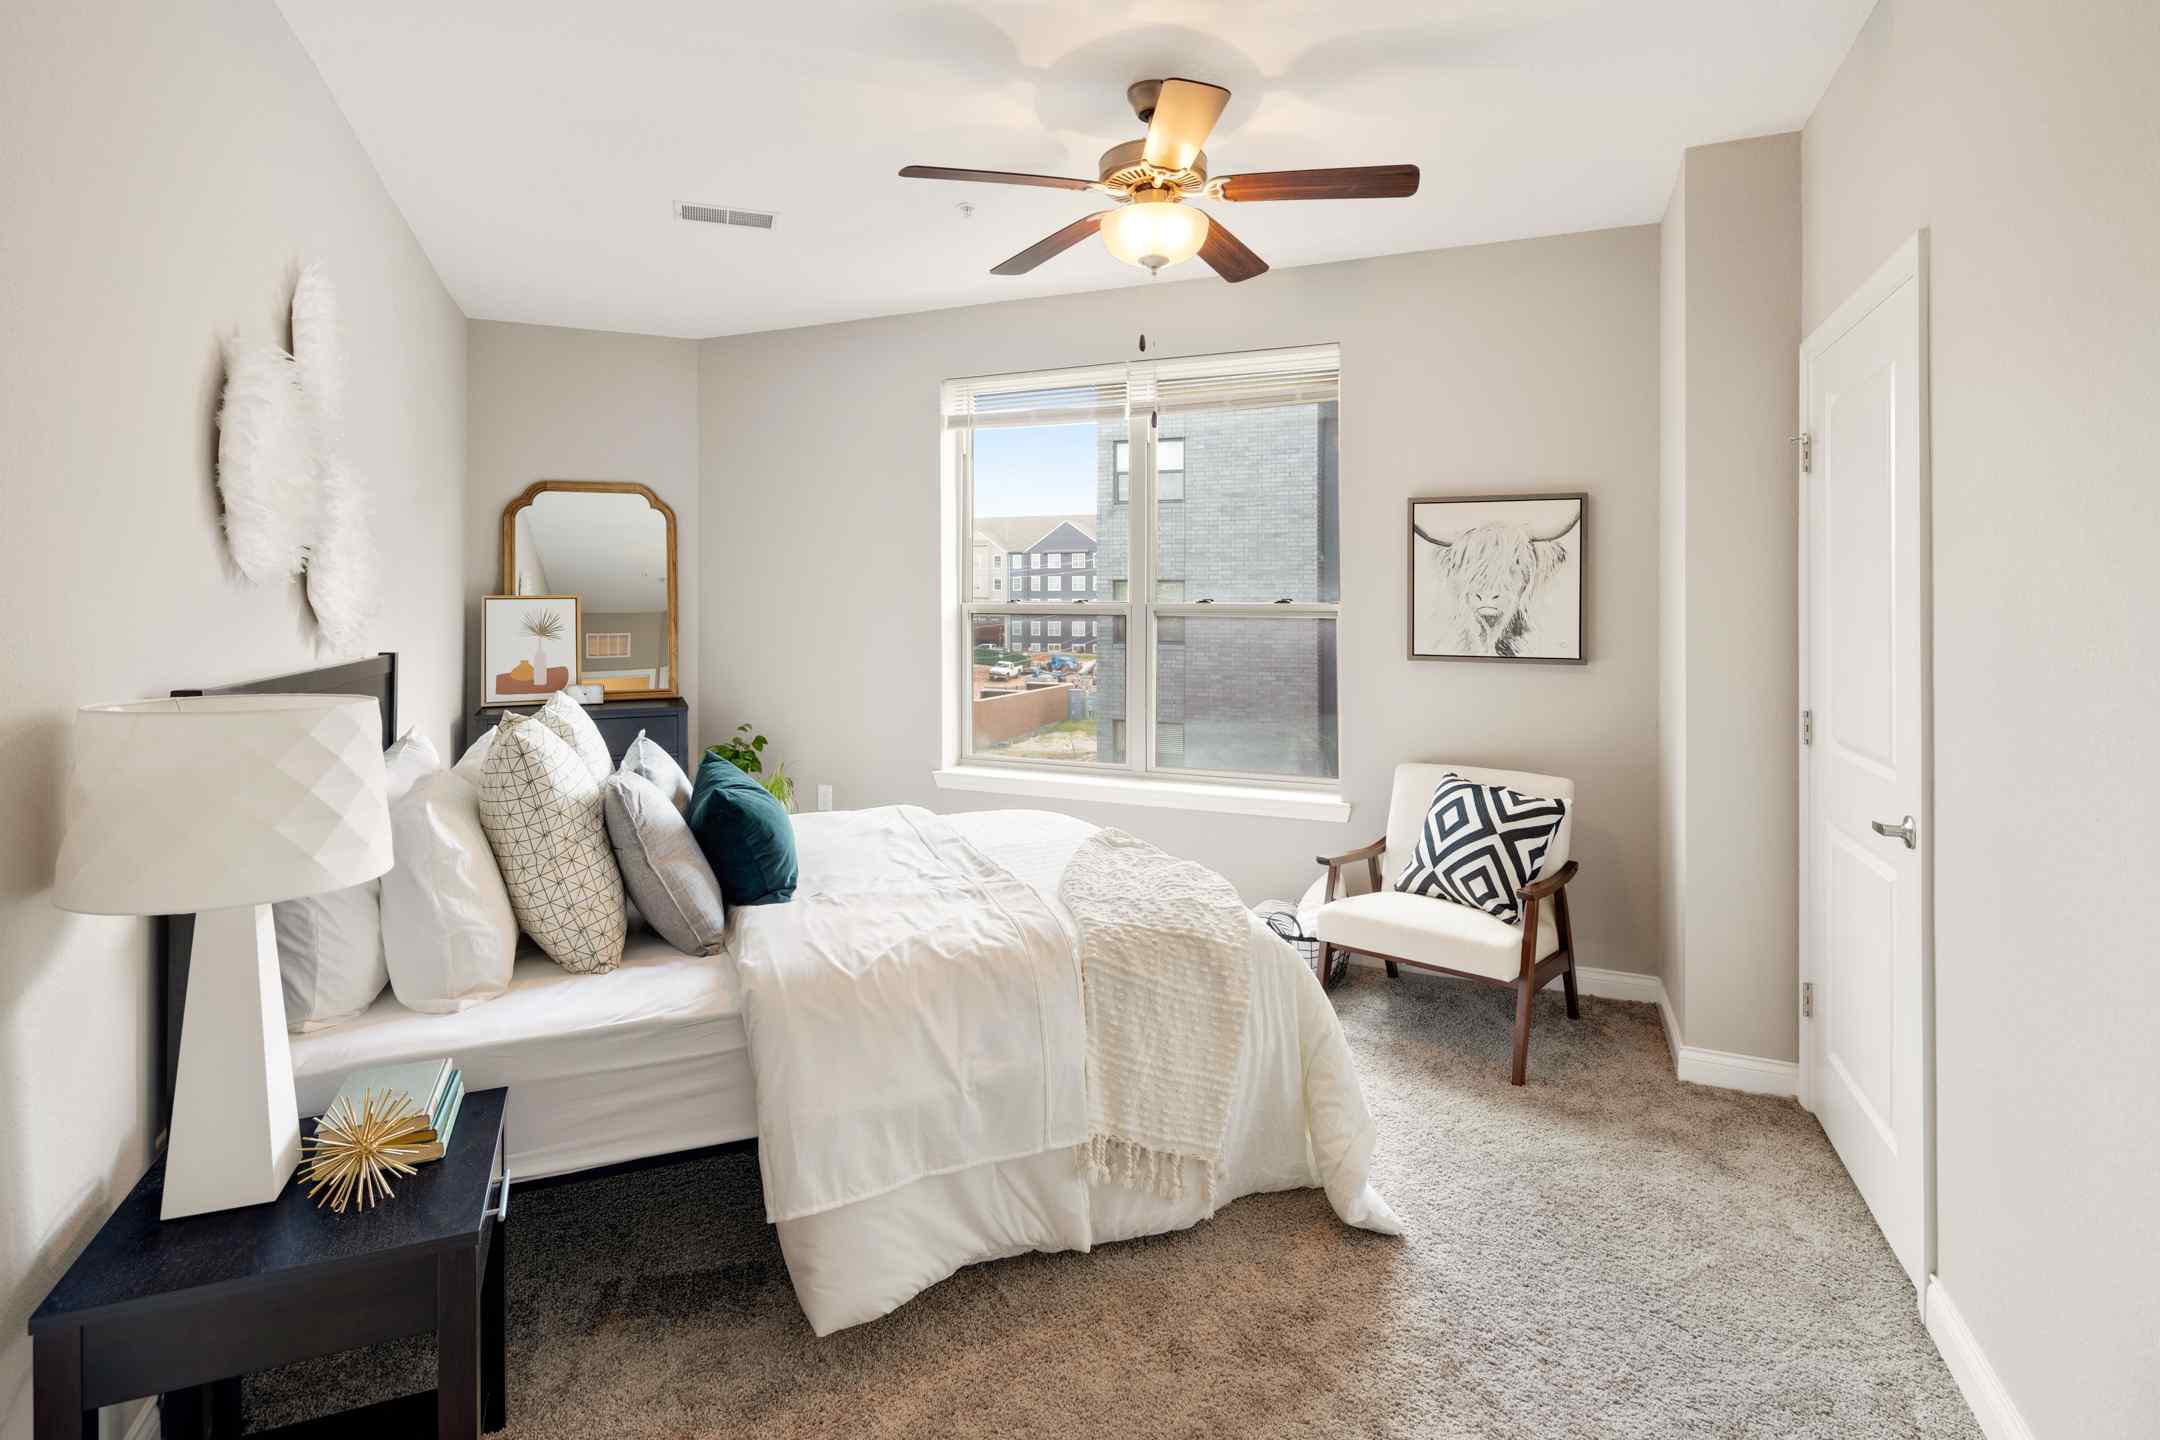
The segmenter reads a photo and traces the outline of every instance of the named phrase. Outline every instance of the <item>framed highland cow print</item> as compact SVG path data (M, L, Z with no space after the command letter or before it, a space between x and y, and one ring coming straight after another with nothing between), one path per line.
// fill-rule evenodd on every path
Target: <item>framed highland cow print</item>
M1466 659L1582 664L1587 495L1582 493L1424 498L1410 500L1410 657L1416 659Z

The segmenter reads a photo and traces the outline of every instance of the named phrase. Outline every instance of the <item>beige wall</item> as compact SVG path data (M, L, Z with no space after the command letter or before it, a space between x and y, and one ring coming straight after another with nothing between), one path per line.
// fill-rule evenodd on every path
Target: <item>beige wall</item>
M1659 800L1662 878L1657 968L1670 1008L1684 1035L1686 1020L1686 927L1682 898L1687 894L1686 755L1686 415L1687 341L1686 196L1687 166L1682 163L1660 229L1659 663Z
M1586 965L1651 970L1657 931L1657 230L1640 228L1281 271L1239 288L1210 279L710 341L702 347L706 553L727 558L707 572L701 684L711 730L753 719L805 787L831 782L842 807L905 801L947 810L1013 802L932 788L940 751L939 382L949 376L1120 360L1147 331L1150 354L1200 353L1334 340L1342 344L1344 786L1357 811L1347 826L1096 804L1059 806L1216 865L1251 900L1295 896L1315 872L1311 857L1360 844L1383 831L1391 768L1398 760L1442 758L1568 774L1579 782L1577 929ZM1586 667L1408 661L1406 501L1414 495L1545 490L1590 491ZM742 543L741 536L787 536L785 544Z
M2160 106L2153 97L2160 11L2147 0L2090 0L2075 7L1882 0L1804 131L1804 312L1812 328L1922 226L1931 243L1935 950L1940 1278L2035 1436L2109 1440L2151 1436L2160 1407L2160 1233L2151 1222L2160 1185L2160 989L2150 983L2151 943L2140 920L2160 866L2160 571L2152 561L2160 514L2160 290L2152 259L2160 250Z
M371 486L386 583L368 646L400 652L405 723L446 746L460 705L465 326L308 60L269 2L170 4L11 4L0 56L0 404L0 593L6 618L5 682L0 690L0 1062L0 1435L29 1435L31 1392L26 1316L149 1159L157 1054L148 922L64 915L49 902L72 712L76 705L267 676L349 658L319 650L298 584L256 587L236 579L223 548L213 479L222 333L286 343L285 306L299 262L324 258L338 291L348 357L347 426L355 467Z
M1663 770L1666 857L1665 982L1686 1045L1786 1061L1797 1059L1797 501L1791 437L1796 427L1799 326L1800 136L1786 134L1689 149L1666 221L1662 252L1663 330L1662 570Z
M664 611L634 612L585 612L581 610L581 627L585 633L628 633L630 652L626 657L601 660L587 659L582 641L578 652L581 675L617 670L650 669L664 673L669 663L666 648L666 615Z
M698 427L698 346L692 341L474 320L468 330L467 539L465 550L466 642L475 662L465 680L465 704L478 706L479 597L499 591L501 510L527 486L540 479L619 480L644 483L676 512L677 540L679 687L689 703L692 747L699 748L698 664L701 571Z

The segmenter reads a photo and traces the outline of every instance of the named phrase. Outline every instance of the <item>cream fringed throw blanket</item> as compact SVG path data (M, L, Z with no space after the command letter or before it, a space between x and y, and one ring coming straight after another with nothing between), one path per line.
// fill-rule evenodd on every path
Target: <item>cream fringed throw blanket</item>
M1124 832L1106 828L1082 843L1066 870L1058 897L1077 922L1086 1026L1086 1087L1090 1138L1083 1153L1090 1175L1177 1199L1184 1191L1183 1160L1202 1163L1210 1199L1224 1163L1224 1146L1250 1000L1249 915L1227 880L1203 866L1176 858Z

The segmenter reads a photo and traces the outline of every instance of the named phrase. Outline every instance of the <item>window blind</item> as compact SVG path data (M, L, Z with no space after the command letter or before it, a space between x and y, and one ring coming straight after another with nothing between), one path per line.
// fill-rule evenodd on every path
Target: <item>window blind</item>
M1175 411L1250 408L1334 401L1340 397L1339 347L1331 344L1235 354L1167 359L1135 365L1130 385L1133 407Z
M947 429L1092 423L1123 419L1130 410L1191 410L1249 408L1334 401L1340 397L1339 346L1328 344L1265 351L1130 362L1121 365L948 380L943 387L943 418Z
M1126 416L1127 367L1118 365L1050 372L1029 373L950 380L943 385L943 410L947 429L1091 423L1122 419Z

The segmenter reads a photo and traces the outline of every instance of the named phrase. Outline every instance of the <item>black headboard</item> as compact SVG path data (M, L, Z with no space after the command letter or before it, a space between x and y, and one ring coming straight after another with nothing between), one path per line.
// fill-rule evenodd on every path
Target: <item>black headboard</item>
M173 690L173 697L246 693L367 695L377 700L381 714L383 747L387 749L397 736L397 655L385 651L368 659L255 682L200 689ZM158 1123L161 1132L169 1122L176 1079L194 919L193 915L159 917L156 942L162 1045Z

